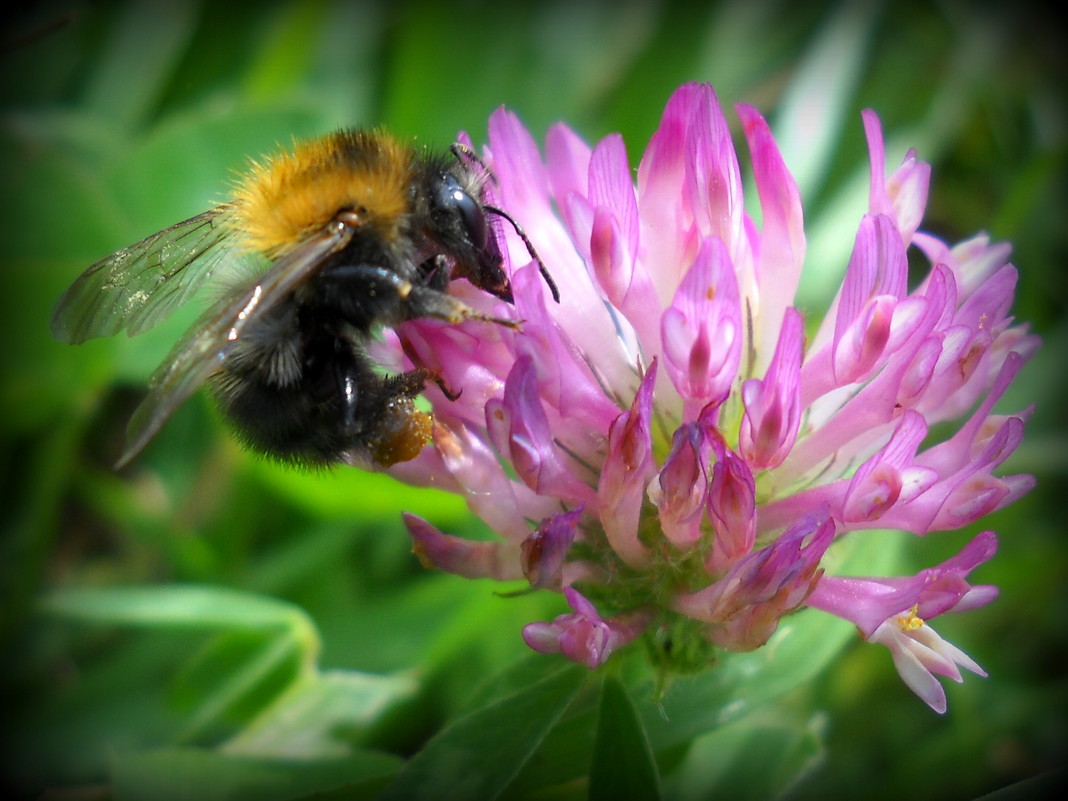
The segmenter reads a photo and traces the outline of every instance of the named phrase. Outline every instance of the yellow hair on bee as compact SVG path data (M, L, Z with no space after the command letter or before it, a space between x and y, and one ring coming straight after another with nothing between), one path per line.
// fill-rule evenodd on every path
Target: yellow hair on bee
M291 248L330 222L341 209L354 210L388 241L395 236L409 209L408 184L411 174L413 151L383 132L342 130L318 139L296 143L292 149L252 164L249 172L236 187L232 195L233 225L239 232L244 249L274 257Z

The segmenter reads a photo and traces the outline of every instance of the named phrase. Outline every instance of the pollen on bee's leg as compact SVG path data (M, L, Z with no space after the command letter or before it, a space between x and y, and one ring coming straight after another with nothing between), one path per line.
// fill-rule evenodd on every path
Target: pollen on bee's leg
M417 409L412 398L401 396L390 402L385 408L375 436L369 443L369 449L373 460L383 468L414 459L431 439L434 418L429 414Z

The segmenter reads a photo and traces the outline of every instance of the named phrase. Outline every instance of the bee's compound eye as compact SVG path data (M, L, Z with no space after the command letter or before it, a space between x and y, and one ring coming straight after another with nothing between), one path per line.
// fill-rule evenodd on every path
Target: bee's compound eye
M477 249L483 249L487 242L488 230L484 214L480 206L460 185L454 176L447 174L443 176L439 199L442 208L449 209L456 212L459 216L466 234L472 244Z

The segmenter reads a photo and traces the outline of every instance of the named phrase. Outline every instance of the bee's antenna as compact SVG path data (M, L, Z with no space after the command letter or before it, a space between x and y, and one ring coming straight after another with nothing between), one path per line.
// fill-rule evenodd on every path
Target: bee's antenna
M546 266L536 251L532 242L524 230L513 217L503 210L495 206L484 204L483 209L487 212L495 214L503 218L509 222L523 242L532 258L537 262L539 271L549 288L555 302L560 304L560 296L559 291Z

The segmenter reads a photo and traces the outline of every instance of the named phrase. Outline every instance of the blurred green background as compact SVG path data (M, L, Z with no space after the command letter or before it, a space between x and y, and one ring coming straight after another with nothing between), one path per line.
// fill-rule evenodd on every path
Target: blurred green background
M143 336L62 347L47 334L50 308L61 291L89 262L224 198L234 171L280 143L347 125L377 125L444 146L462 129L481 145L490 112L507 104L540 141L550 123L563 119L589 141L621 130L635 165L670 93L685 80L711 81L725 107L750 102L767 114L804 195L809 246L803 301L818 310L841 273L866 196L867 162L859 111L874 107L886 127L891 168L912 145L934 170L925 228L954 242L981 230L1013 243L1020 279L1015 309L1046 341L1001 407L1010 412L1037 403L1026 440L1003 470L1037 475L1036 491L982 523L1001 535L1000 553L972 577L1002 587L995 605L936 626L991 674L948 687L949 714L934 715L900 683L887 652L836 633L847 646L829 663L731 726L708 725L656 754L668 798L761 798L789 790L792 798L967 799L1064 764L1068 603L1064 515L1068 446L1064 419L1068 242L1066 44L1059 21L1025 3L794 3L787 0L536 2L157 2L46 2L5 17L0 74L0 366L2 752L0 777L29 797L64 784L137 798L149 777L181 766L122 758L154 748L227 743L299 677L314 674L324 698L388 699L391 713L370 717L351 740L374 752L408 755L480 699L472 688L525 656L519 628L562 609L556 596L501 597L498 586L428 573L413 559L399 513L412 510L451 532L488 536L457 499L348 469L316 475L286 470L241 453L201 396L184 406L140 459L119 475L110 470L128 417L149 375L194 313L183 314ZM975 529L900 541L900 557L909 572L937 563L961 548ZM585 797L582 778L566 776L538 798ZM321 680L331 669L370 679L357 690ZM143 596L80 595L78 589L142 586ZM519 663L537 679L557 661ZM592 737L575 722L572 743ZM153 590L179 587L174 599Z

